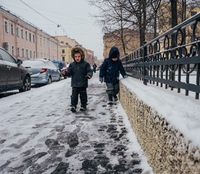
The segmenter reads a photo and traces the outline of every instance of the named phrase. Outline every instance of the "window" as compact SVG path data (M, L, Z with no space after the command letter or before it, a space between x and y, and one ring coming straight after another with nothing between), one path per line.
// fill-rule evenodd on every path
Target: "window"
M12 46L11 50L12 48L12 54L14 57L14 46Z
M22 48L22 57L24 58L25 57L24 52L24 48Z
M42 45L42 38L40 36L40 45Z
M20 28L16 27L16 34L18 38L19 36L19 29Z
M28 49L26 49L26 58L28 58Z
M11 26L11 34L14 35L14 27L12 23Z
M18 47L16 51L16 56L19 57L20 57L20 49Z
M24 34L22 33L24 33L22 28L21 31L21 38L23 39L24 38Z
M28 34L26 30L25 32L25 37L27 41L28 39Z
M9 33L8 22L6 20L4 24L5 26L4 25L5 29L5 32L8 33Z
M35 43L35 36L33 34L32 37L33 43Z
M29 40L31 43L31 33L29 33Z
M30 58L32 58L32 51L30 49Z
M62 53L65 53L65 49L62 49Z
M43 43L45 48L45 38L43 38Z
M65 57L62 57L62 61L65 61Z

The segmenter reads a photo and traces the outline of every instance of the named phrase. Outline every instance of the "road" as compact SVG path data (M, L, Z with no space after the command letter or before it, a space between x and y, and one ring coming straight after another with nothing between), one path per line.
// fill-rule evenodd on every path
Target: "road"
M38 88L34 88L30 91L22 93L14 93L13 95L3 96L0 99L0 174L42 174L40 173L48 174L119 174L153 174L152 170L149 166L143 153L132 130L127 117L120 103L111 107L107 106L106 101L105 85L98 82L98 74L95 74L93 78L89 81L88 96L88 112L83 112L71 113L70 109L70 96L71 94L70 79L66 79L49 85Z

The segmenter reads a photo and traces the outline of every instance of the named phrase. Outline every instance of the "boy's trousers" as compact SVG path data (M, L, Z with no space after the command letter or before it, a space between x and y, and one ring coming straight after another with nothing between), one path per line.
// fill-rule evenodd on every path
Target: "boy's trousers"
M109 101L113 101L113 97L116 96L119 92L119 82L115 83L106 83L107 88L106 93L107 91Z
M87 92L85 87L73 87L72 90L71 102L71 106L72 106L76 107L78 103L78 97L80 94L81 107L86 107L87 103Z

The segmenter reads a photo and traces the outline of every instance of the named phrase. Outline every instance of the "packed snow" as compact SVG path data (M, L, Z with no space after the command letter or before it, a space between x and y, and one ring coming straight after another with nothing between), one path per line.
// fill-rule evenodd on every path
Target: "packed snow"
M132 173L137 174L142 173L149 174L153 173L152 168L148 165L147 160L143 152L129 123L127 116L119 102L111 107L107 106L106 101L107 101L105 85L98 82L98 76L97 72L89 82L88 95L88 111L84 112L71 113L70 109L70 94L71 96L70 78L41 87L37 88L33 88L29 91L22 93L14 93L11 95L1 95L0 102L0 174L16 174L20 173L27 174L36 174L40 173L49 174L63 173L80 174L88 173L96 174L107 173L112 174L121 173L125 174ZM129 78L122 81L125 83L133 83L133 86L137 86Z

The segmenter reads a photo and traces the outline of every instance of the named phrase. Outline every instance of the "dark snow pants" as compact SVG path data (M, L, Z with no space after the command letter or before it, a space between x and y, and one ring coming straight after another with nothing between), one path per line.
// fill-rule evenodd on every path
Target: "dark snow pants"
M78 97L80 94L81 107L86 107L87 103L87 92L85 87L73 87L72 89L71 102L71 106L72 106L76 107L78 103Z
M119 82L115 83L106 83L107 89L106 91L108 95L108 99L109 101L113 101L113 97L116 97L119 92Z

